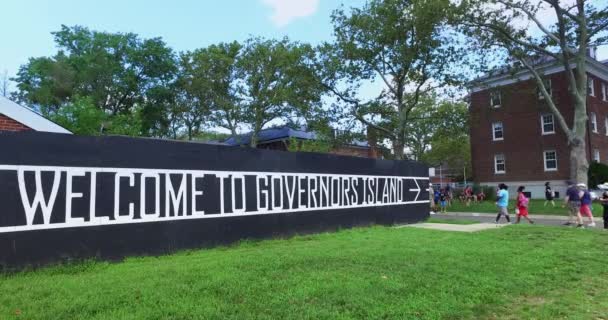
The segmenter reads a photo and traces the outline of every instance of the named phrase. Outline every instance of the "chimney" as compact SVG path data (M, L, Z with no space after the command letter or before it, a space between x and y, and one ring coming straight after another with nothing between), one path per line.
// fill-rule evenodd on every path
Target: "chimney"
M586 52L588 57L592 58L593 59L597 59L596 56L597 47L595 46L588 46Z
M367 130L367 141L370 148L369 153L369 157L372 158L379 158L380 156L380 151L378 148L378 139L376 130L370 126L368 126L366 132Z

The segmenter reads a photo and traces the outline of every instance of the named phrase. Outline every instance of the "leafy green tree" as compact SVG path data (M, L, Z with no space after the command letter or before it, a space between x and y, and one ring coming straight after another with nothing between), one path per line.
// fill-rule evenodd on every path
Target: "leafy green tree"
M53 33L54 39L59 51L56 55L49 57L31 58L26 65L21 66L15 79L18 90L17 97L24 103L37 106L45 113L52 114L59 111L64 106L73 102L76 97L88 97L94 106L106 113L112 115L133 113L135 108L154 108L153 100L148 99L148 93L156 88L167 86L173 79L176 70L173 51L159 38L141 40L137 35L130 33L111 33L91 31L87 28L78 26L72 27L62 26L61 30ZM143 111L148 115L145 119L149 121L158 121L158 113ZM154 127L154 124L147 124L146 128Z
M255 147L257 143L257 136L261 129L274 120L284 120L292 118L310 118L321 105L322 88L318 82L312 66L315 53L311 46L290 42L287 38L280 41L274 40L263 40L256 37L245 42L236 62L237 78L235 85L238 102L238 108L241 112L239 122L246 127L251 129L252 135L250 146Z
M452 16L450 0L371 0L362 8L352 8L349 13L341 9L335 11L332 16L336 42L319 46L318 55L320 62L317 72L322 83L336 97L338 102L336 111L348 117L353 117L366 126L373 128L384 138L389 139L396 159L405 158L404 150L408 136L408 124L414 111L423 103L421 99L438 88L456 83L456 73L451 67L460 60L462 53L453 43L454 37L450 36L448 25ZM358 92L362 85L377 79L382 82L384 89L376 98L367 100L360 97Z
M51 120L57 123L77 135L88 135L92 136L101 134L103 130L103 126L108 116L101 110L95 106L91 98L87 98L75 97L74 102L64 106L54 113L49 116Z
M567 3L557 0L467 0L461 2L461 11L467 14L463 24L464 29L471 37L471 48L479 48L482 56L491 58L487 61L497 63L506 61L507 66L516 71L525 70L530 73L547 106L554 115L559 126L565 134L570 151L570 176L573 181L586 182L589 165L586 154L587 116L587 69L588 63L587 52L590 47L608 43L608 7L604 6L596 7L591 0L577 0ZM545 80L546 64L551 61L564 68L564 74L569 87L569 94L572 101L572 108L568 110L559 110L556 103L558 96L552 96ZM565 117L569 114L573 114L573 121L569 124Z

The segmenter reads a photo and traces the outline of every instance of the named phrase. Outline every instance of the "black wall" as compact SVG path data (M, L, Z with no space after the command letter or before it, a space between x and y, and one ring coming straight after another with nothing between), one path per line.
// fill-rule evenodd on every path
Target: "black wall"
M95 257L105 259L112 259L130 255L166 253L176 249L202 247L229 243L245 238L264 238L325 231L373 224L390 225L397 223L412 223L428 218L428 168L416 162L379 160L311 153L295 153L147 139L119 137L81 137L68 135L30 132L26 133L0 133L0 266L38 265L67 259ZM245 181L247 213L255 214L233 215L230 208L222 215L218 214L220 193L218 180L207 176L195 182L204 193L199 198L197 208L205 211L205 217L182 220L171 220L181 212L173 208L166 213L158 213L165 221L52 228L46 229L41 210L37 210L32 223L39 229L11 231L7 228L28 225L17 176L16 166L163 169L242 172L328 174L354 175L350 183L358 182L350 190L338 193L351 208L256 214L256 177L248 177ZM401 185L402 203L391 205L370 205L360 208L366 176L421 177L415 180L403 179ZM114 212L114 172L97 173L95 217L106 217L111 220ZM93 218L87 215L89 208L88 192L92 173L73 178L72 190L85 194L80 198L72 198L72 217L82 217L87 224ZM127 213L131 202L135 208L134 222L141 218L139 210L139 176L135 174L136 187L130 187L128 180L121 182L120 200L118 206L121 214ZM48 226L55 227L66 221L66 172L62 172L55 203ZM24 177L27 200L32 202L36 189L35 176L33 172L26 172ZM41 176L45 200L50 196L53 173L44 171ZM231 202L231 185L227 182L224 186L226 204ZM147 195L144 207L146 211L154 210L154 202ZM165 198L161 195L160 206L162 212L166 206ZM173 186L179 186L179 177L171 177ZM236 198L240 199L241 185L236 185ZM377 180L380 191L388 180ZM301 182L301 187L312 188L312 182ZM286 188L295 178L285 178ZM307 202L307 196L302 192L301 203ZM161 189L165 184L166 177L160 180ZM192 181L189 177L186 185L191 186ZM408 191L420 187L420 192ZM190 204L190 195L184 205ZM360 196L355 202L355 193Z

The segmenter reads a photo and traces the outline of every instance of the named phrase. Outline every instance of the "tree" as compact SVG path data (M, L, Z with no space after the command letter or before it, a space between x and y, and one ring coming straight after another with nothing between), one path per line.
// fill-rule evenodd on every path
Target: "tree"
M237 96L237 88L236 84L239 76L237 66L237 60L242 49L242 45L237 42L230 43L221 43L216 45L212 45L205 49L209 59L209 65L208 70L211 77L210 81L210 85L214 93L213 98L213 107L211 111L211 122L217 126L229 130L232 137L237 137L237 132L242 116L240 108L240 102Z
M9 96L9 89L10 81L8 75L8 71L6 70L4 70L2 74L0 76L0 96L7 97Z
M257 144L257 136L261 129L274 120L294 118L307 118L314 114L321 104L322 89L316 79L312 65L314 58L314 51L310 46L290 42L287 38L280 41L255 38L246 41L236 62L237 76L235 87L240 114L239 122L251 129L251 137L250 146L254 148Z
M101 110L95 106L91 98L74 97L74 102L68 104L61 108L56 112L50 115L50 119L77 135L88 135L92 136L99 135L103 132L104 123L107 119L107 115Z
M62 26L61 30L52 34L59 51L56 55L49 57L31 58L26 65L21 66L15 79L18 89L17 98L27 104L37 106L44 114L52 114L59 111L64 106L73 103L76 97L89 97L94 106L111 115L126 114L133 113L136 108L145 109L154 107L148 98L148 93L156 88L167 86L174 79L175 67L174 54L160 38L146 39L142 40L137 35L130 33L110 33L91 31L86 28L78 26L72 27ZM146 128L154 127L154 124L147 124ZM158 120L153 117L148 117L147 120Z
M433 166L443 163L456 168L461 168L466 164L470 164L470 151L468 135L469 131L468 108L466 104L460 102L442 101L433 96L426 96L421 99L421 106L412 112L408 126L408 136L406 140L406 146L411 155L412 159L424 162Z
M371 0L362 8L354 8L348 13L341 9L335 11L332 16L336 39L334 43L321 45L318 50L321 63L318 69L320 80L324 85L338 100L338 111L356 119L364 125L375 129L384 138L389 139L396 159L404 159L404 148L407 142L412 114L423 103L422 98L438 88L456 83L455 74L451 67L461 54L453 42L447 24L450 20L452 12L450 2L446 0ZM358 92L362 85L377 79L383 82L384 88L376 98L367 100L360 98Z
M547 104L567 138L567 142L570 147L570 174L573 181L586 182L589 165L586 155L587 110L586 105L588 85L587 78L587 51L590 47L605 44L608 40L608 11L606 7L598 10L587 0L576 0L571 6L557 0L469 0L462 2L462 10L467 13L464 28L477 42L480 48L497 52L509 58L513 69L523 69L530 72ZM563 67L569 86L569 92L572 99L572 110L559 110L544 80L544 73L542 68L549 60ZM565 113L573 113L573 120L570 124L566 120ZM552 15L553 23L546 23L548 15ZM538 32L528 32L533 26Z

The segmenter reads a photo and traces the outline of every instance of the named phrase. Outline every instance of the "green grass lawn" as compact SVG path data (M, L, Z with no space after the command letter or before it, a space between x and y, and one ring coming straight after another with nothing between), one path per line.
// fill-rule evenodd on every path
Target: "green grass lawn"
M555 202L556 206L552 207L549 203L546 207L544 204L545 200L531 199L529 205L529 211L530 215L538 214L547 215L560 215L567 216L568 214L567 209L562 207L564 201L556 199ZM479 203L471 203L470 207L458 201L453 201L452 206L448 207L447 212L467 212L490 213L496 213L497 209L494 201L486 201ZM592 210L595 217L601 217L603 212L602 206L594 201ZM509 200L509 212L513 213L515 209L515 200Z
M39 270L0 276L0 319L532 319L606 319L608 315L608 234L599 231L524 225L516 225L471 234L409 228L371 227L288 239L253 242L207 250L194 250L166 256L131 258L119 263L94 262L44 268Z

